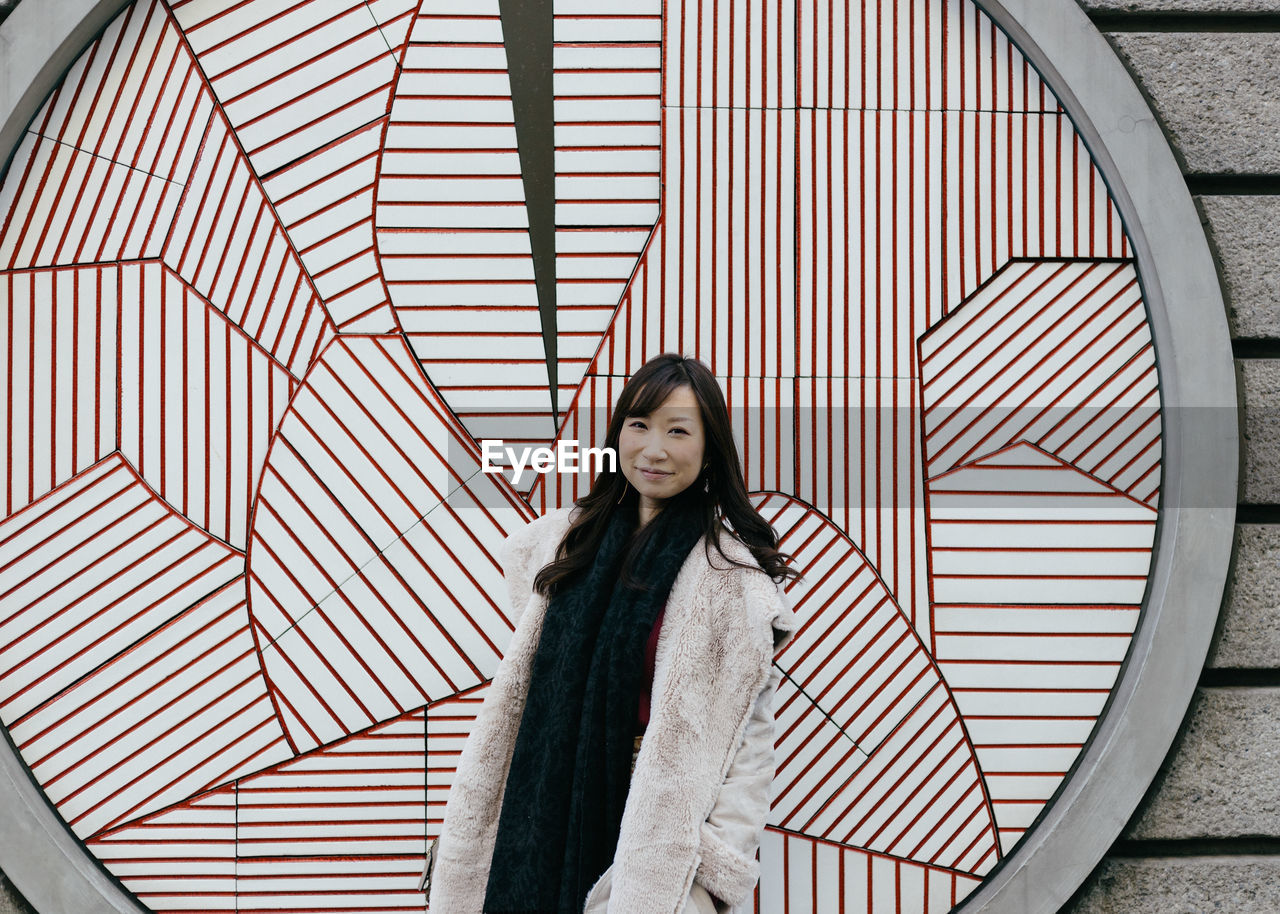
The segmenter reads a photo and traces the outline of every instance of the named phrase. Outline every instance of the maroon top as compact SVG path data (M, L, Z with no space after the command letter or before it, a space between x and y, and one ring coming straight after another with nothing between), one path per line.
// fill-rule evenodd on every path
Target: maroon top
M640 695L638 717L638 732L643 733L647 727L650 715L651 697L655 667L656 649L665 611L665 604L657 616L646 645L644 664L644 677Z

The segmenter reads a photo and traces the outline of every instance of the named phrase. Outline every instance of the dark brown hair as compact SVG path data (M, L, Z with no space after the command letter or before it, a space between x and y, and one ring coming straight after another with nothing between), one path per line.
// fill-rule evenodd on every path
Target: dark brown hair
M695 500L704 530L703 541L709 561L711 543L728 563L739 567L756 568L725 556L716 534L728 524L727 532L748 546L760 569L776 581L801 577L790 564L794 557L778 551L778 535L753 507L749 499L725 399L710 369L701 361L666 352L649 360L625 383L608 425L604 446L617 453L621 429L626 418L650 415L679 387L689 387L699 405L705 439L704 461L708 464L690 487L673 497ZM589 493L577 500L572 522L559 545L555 559L538 571L532 587L549 598L560 584L589 568L615 508L622 504L633 509L639 494L627 484L621 471L604 468L597 477ZM633 536L622 565L621 579L624 585L643 589L644 585L629 574L630 559L642 546L655 525L647 524Z

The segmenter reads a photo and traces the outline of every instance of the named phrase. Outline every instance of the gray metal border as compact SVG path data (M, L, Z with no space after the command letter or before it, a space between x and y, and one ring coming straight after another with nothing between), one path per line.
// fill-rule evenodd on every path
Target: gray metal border
M6 733L0 744L0 869L40 914L84 914L90 912L141 914L147 910L119 885L77 839L38 788ZM0 164L7 164L32 118L78 56L125 4L126 0L30 0L20 3L0 26Z
M1053 914L1082 884L1124 827L1156 775L1188 708L1214 632L1226 582L1233 542L1239 455L1236 382L1224 304L1214 264L1190 194L1167 141L1141 93L1101 33L1073 0L977 0L1054 90L1101 170L1133 243L1156 346L1161 384L1164 458L1159 532L1142 621L1107 711L1055 801L1000 869L958 908L969 914Z
M1188 707L1214 631L1231 554L1237 492L1238 442L1236 386L1221 290L1197 213L1167 142L1141 94L1107 43L1073 0L977 0L1053 87L1104 175L1133 242L1159 356L1164 424L1164 467L1160 531L1143 620L1109 710L1056 801L999 870L960 906L966 912L990 914L1052 914L1078 888L1118 835L1156 774ZM105 911L137 913L145 911L88 853L53 810L6 738L0 747L0 867L36 909L46 914ZM0 154L7 158L36 111L76 57L127 0L42 0L21 4L0 26Z

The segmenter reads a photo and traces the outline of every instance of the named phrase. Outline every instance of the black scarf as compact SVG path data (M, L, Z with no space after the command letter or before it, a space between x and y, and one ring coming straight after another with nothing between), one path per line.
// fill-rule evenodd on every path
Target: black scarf
M644 593L620 586L619 573L638 521L634 500L614 511L590 568L559 588L549 602L533 663L527 696L508 774L484 905L487 914L581 914L589 890L613 860L629 785L646 642L679 570L703 531L695 498L676 496L650 522L653 534L633 559L632 574L649 587Z

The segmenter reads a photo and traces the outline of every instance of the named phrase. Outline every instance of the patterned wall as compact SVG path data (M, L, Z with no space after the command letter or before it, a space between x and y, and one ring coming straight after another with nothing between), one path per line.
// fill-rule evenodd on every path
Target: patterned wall
M496 555L508 532L583 493L589 476L524 476L519 486L479 470L481 437L517 446L573 439L596 445L623 380L650 356L671 349L706 360L724 384L754 501L807 573L788 589L803 628L779 657L777 775L755 911L947 912L1015 847L1062 782L1104 707L1140 615L1158 514L1161 444L1156 362L1132 252L1102 177L1049 88L971 0L902 0L876 4L623 0L616 3L429 0L136 0L87 48L29 127L0 188L0 405L6 430L0 534L0 717L45 794L92 853L153 911L420 911L423 850L439 828L455 760L514 625ZM547 16L544 43L527 17Z

